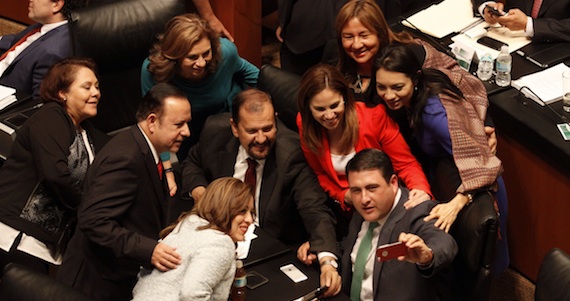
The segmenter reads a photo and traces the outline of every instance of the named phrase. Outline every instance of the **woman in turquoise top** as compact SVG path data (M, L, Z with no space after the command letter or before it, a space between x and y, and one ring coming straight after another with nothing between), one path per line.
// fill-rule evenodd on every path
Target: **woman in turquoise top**
M218 113L230 111L232 100L237 93L249 86L256 86L259 72L258 68L239 56L235 44L224 38L219 38L205 20L194 14L184 14L173 18L166 24L164 35L160 35L157 43L152 47L149 57L143 62L141 72L141 86L143 96L157 83L168 82L182 89L191 103L192 113L192 120L190 124L192 135L181 145L178 155L181 160L186 156L190 147L198 141L204 123L208 116ZM175 192L172 173L167 173L171 194ZM169 161L170 154L160 155L163 161ZM169 162L164 166L168 172Z

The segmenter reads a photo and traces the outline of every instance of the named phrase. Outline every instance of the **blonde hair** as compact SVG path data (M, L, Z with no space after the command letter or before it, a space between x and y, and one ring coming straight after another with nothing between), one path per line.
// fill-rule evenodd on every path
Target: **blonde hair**
M339 126L342 126L342 134L340 142L341 150L346 153L351 150L357 142L359 128L355 102L347 84L341 73L335 68L329 65L324 64L320 64L309 69L302 77L297 100L298 109L302 118L302 126L303 136L301 138L311 151L317 153L322 147L323 126L311 115L310 103L313 97L324 90L329 89L340 94L344 100L344 116Z
M173 229L189 215L194 214L208 221L210 223L197 229L201 230L211 228L219 230L227 234L230 233L232 221L238 215L243 215L248 209L249 201L253 198L250 185L232 177L222 177L209 184L200 200L191 211L183 212L176 222L167 227L160 232L159 236L163 238L173 231Z
M188 13L174 17L166 24L164 34L158 36L158 42L153 45L149 57L150 63L147 68L152 74L157 83L170 81L179 70L179 63L197 43L204 38L208 38L211 44L212 52L212 59L206 67L209 74L214 73L221 59L220 41L217 33L212 30L208 23L197 15Z

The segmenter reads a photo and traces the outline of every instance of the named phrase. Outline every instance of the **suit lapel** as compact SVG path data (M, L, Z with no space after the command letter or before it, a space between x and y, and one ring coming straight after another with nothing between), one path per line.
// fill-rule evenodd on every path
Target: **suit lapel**
M275 144L265 162L262 177L262 181L260 190L259 205L258 211L260 223L261 226L263 226L265 217L266 216L265 212L268 206L269 201L272 199L274 191L273 187L277 186L276 185L277 179L277 174L276 149L277 145Z
M148 178L152 184L156 197L156 199L160 205L161 211L165 206L167 200L165 188L162 181L160 179L155 161L151 150L139 128L136 125L131 127L131 130L140 148L144 158L144 163Z
M390 241L393 234L394 229L397 223L405 216L406 210L403 205L408 198L408 193L406 189L401 189L402 193L398 203L394 209L390 214L384 225L382 227L379 237L377 247L386 244L394 242L395 241ZM376 262L374 267L373 276L373 284L374 296L378 296L378 288L380 284L380 277L383 264L382 262Z
M35 51L43 41L60 30L65 26L67 26L68 25L64 24L49 31L43 35L38 39L32 43L21 52L14 60L11 65L12 66L13 65L21 59L25 57L29 53ZM31 30L37 27L36 25L35 27L31 28Z

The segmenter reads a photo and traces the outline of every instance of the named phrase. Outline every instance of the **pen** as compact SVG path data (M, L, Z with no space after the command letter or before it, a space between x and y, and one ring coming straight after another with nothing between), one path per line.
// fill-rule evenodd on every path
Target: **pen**
M541 63L537 61L531 57L530 56L526 56L525 58L536 65L542 68L548 67L548 66Z

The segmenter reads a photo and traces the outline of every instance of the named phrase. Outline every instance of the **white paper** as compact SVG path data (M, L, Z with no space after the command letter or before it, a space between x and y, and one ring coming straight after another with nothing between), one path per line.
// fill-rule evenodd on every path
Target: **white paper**
M511 82L511 86L519 90L527 97L533 100L542 106L562 99L563 94L562 81L562 73L565 71L570 70L570 68L563 63L557 65L529 75L524 76ZM541 101L526 89L522 87L526 87L543 100Z

